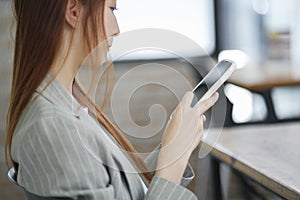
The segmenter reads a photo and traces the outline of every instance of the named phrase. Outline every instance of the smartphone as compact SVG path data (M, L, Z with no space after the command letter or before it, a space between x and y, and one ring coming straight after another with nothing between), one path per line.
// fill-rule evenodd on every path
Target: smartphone
M229 78L236 68L236 63L230 60L222 60L213 67L210 71L200 82L193 90L193 92L195 95L193 100L191 104L192 108L198 101L203 101L208 99L223 85L225 81Z

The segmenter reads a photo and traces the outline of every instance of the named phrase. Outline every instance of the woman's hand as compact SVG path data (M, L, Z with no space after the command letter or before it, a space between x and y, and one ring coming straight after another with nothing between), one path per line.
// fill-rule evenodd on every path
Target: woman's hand
M210 99L203 101L199 102L193 107L190 106L195 94L191 92L187 92L180 103L176 108L172 114L170 119L166 127L162 140L162 147L159 155L157 168L156 175L174 182L179 184L189 159L193 151L198 145L203 135L203 123L206 119L203 113L216 103L219 96L216 92Z

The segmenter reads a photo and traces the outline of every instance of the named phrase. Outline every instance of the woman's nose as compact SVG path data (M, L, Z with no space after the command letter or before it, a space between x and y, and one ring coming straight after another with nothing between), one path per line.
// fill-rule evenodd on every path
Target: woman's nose
M116 22L115 30L114 28L113 35L111 36L118 36L120 34L120 30L118 25Z

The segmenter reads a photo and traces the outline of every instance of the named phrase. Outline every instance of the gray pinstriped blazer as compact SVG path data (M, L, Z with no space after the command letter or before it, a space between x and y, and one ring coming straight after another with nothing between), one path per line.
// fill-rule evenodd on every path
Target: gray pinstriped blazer
M160 200L175 199L197 199L193 193L184 187L190 182L194 174L189 164L185 172L180 186L162 178L155 176L147 189L140 176L135 170L116 143L98 122L85 111L68 91L55 79L42 93L26 110L23 114L16 128L12 143L12 152L13 160L19 164L17 182L26 191L28 199L129 199L156 199ZM145 161L149 169L155 169L157 160L158 151L154 151L147 157ZM51 75L48 75L39 87L34 96L41 92L49 80Z

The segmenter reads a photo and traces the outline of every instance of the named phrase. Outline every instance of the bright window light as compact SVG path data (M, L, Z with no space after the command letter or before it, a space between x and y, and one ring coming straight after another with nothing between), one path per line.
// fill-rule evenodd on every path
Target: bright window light
M202 47L209 54L213 53L215 46L215 35L214 12L214 3L210 0L191 0L187 1L177 0L152 0L148 1L138 0L123 0L117 2L117 6L119 9L115 12L119 25L121 33L138 29L152 28L165 29L173 31L189 38ZM188 56L192 57L197 56L206 56L197 49L190 49L190 46L184 46L182 43L177 45L184 51L188 52ZM147 58L161 58L160 52L154 53L150 51L146 51ZM136 56L134 55L131 56L132 59L138 59L146 55L144 53ZM174 41L175 45L176 41Z
M249 59L248 55L244 52L240 50L224 50L219 53L218 60L220 61L226 59L228 59L234 61L237 65L237 69L240 69L244 67L248 64L249 60Z
M263 15L267 14L270 8L270 4L269 0L252 0L252 6L253 10L259 14Z
M237 123L244 123L250 121L251 121L253 113L253 98L252 93L245 89L229 84L227 84L225 88L225 93L228 98L233 104L232 116L233 120Z

